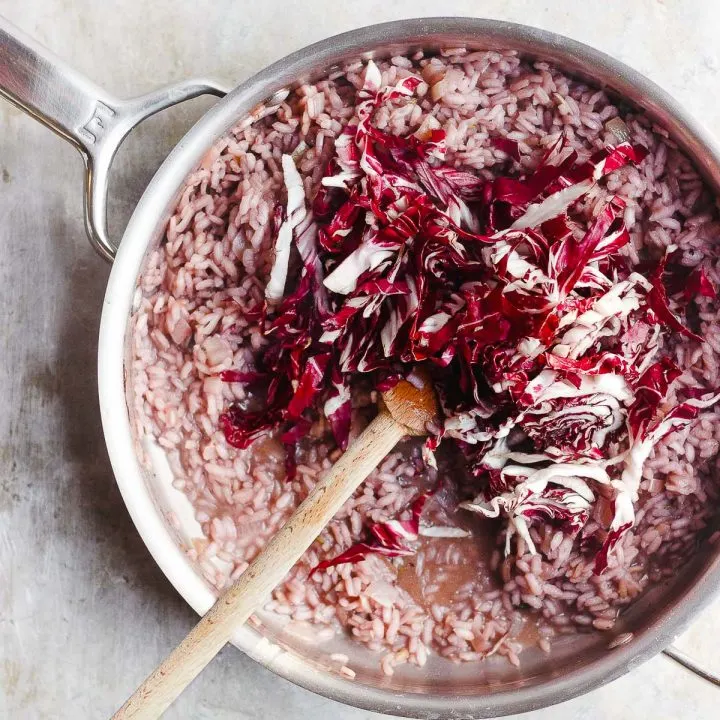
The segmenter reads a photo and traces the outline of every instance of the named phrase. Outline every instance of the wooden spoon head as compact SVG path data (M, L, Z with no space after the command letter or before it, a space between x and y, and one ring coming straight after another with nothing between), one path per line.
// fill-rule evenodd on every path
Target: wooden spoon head
M397 423L403 426L408 434L421 436L428 434L427 427L429 423L438 423L438 404L432 381L428 373L422 368L415 368L411 376L412 381L402 380L392 388L382 394L383 401L389 413Z

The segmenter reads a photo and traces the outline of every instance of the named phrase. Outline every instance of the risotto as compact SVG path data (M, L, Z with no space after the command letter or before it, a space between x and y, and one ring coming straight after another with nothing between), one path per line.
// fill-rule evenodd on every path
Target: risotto
M275 591L265 607L324 638L343 632L376 652L387 675L401 662L423 666L431 653L459 663L501 655L516 666L527 643L552 653L552 638L568 632L611 630L621 611L651 584L674 574L708 533L719 490L714 479L720 427L715 407L720 339L717 328L718 221L714 198L686 156L647 118L543 62L528 62L514 53L452 50L350 65L322 80L290 91L276 105L259 107L217 143L187 182L160 246L153 252L140 279L133 313L130 385L137 435L157 443L167 454L177 491L187 495L203 533L187 552L218 591L238 577L377 410L378 395L421 363L430 370L444 415L426 439L405 440L381 463Z

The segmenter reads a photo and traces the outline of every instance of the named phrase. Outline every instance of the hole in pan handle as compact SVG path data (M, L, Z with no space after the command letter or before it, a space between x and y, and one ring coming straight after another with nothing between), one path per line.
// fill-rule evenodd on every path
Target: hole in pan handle
M117 99L73 69L0 15L0 94L24 111L69 141L80 151L85 163L84 209L86 230L92 244L103 257L112 262L118 246L109 239L107 227L107 198L109 171L117 150L130 131L145 119L164 109L202 95L224 96L228 90L213 81L201 79L185 81L130 100Z

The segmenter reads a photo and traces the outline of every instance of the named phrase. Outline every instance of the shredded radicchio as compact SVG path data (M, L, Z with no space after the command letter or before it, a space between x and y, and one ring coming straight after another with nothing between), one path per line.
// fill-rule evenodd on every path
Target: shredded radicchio
M507 518L507 552L516 535L535 553L530 530L534 523L549 523L575 538L592 516L597 489L612 500L613 517L595 559L596 573L605 570L612 549L634 523L643 465L657 443L718 401L720 395L688 386L685 401L672 405L682 371L659 352L667 340L702 341L683 317L685 305L699 297L715 297L715 289L703 269L684 270L672 246L647 273L634 270L622 250L630 238L624 222L625 202L615 195L598 202L594 191L608 173L645 158L646 149L628 142L605 146L586 158L561 136L529 171L514 140L498 135L490 143L507 156L514 174L492 178L446 163L447 143L439 122L424 122L416 132L401 137L373 124L379 106L413 102L421 79L411 75L384 87L379 69L369 61L354 117L336 140L334 155L318 190L311 199L290 154L281 161L288 200L277 220L275 254L262 307L253 313L267 340L253 372L225 372L223 379L262 388L263 410L232 406L220 419L229 444L242 448L267 431L280 429L292 464L293 450L322 412L340 448L347 446L351 415L351 381L360 373L383 391L422 362L430 369L444 415L443 423L427 441L423 455L430 465L441 439L457 441L478 484L478 496L463 507L486 516ZM413 505L412 520L372 525L368 540L319 565L316 570L378 554L391 557L411 553L426 495ZM584 221L588 203L595 203L591 222Z
M392 520L382 523L375 523L368 528L369 539L365 542L356 543L335 558L323 561L313 568L311 574L337 565L357 562L364 559L372 553L389 557L407 556L415 554L415 550L411 545L418 540L420 529L420 519L425 505L432 493L428 491L420 494L413 502L410 508L410 518L404 521Z

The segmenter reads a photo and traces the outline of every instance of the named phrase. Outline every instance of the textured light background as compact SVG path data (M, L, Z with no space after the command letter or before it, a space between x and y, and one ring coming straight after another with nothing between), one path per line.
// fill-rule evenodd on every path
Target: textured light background
M116 489L102 440L95 386L96 339L103 291L110 268L91 251L81 223L81 160L68 144L0 100L0 612L0 718L106 718L136 684L187 631L196 618L158 570L134 530ZM229 83L238 81L293 50L333 33L378 21L417 15L477 15L518 21L565 33L617 56L662 85L720 134L719 59L715 34L720 24L720 4L713 0L477 0L413 1L243 0L0 0L0 12L113 93L130 96L191 75L209 75ZM340 706L281 681L233 649L226 649L167 715L171 718L292 720L303 717L367 720L381 716ZM569 703L533 714L537 720L711 719L719 716L720 692L659 656L611 685ZM112 186L112 228L117 236L154 168L209 102L202 99L149 121L129 139L120 155ZM720 604L716 604L679 643L720 671L715 642L720 630Z

